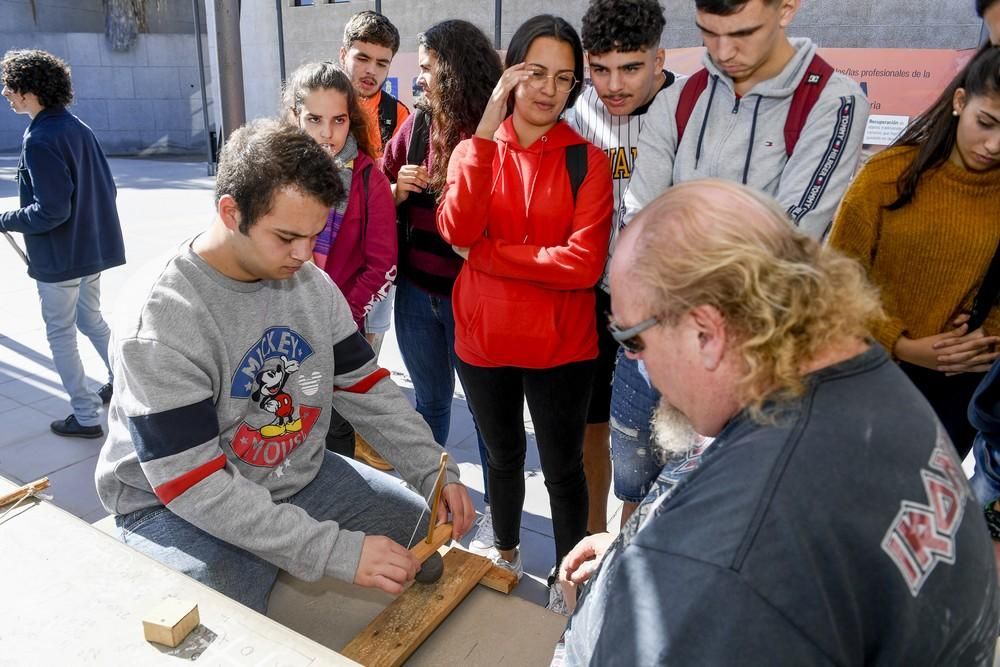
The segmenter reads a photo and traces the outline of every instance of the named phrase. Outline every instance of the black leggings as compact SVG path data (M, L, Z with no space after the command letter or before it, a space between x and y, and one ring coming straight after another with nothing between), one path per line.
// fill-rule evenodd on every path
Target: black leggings
M526 369L511 367L482 367L470 365L459 360L460 374L466 394L488 452L488 484L497 549L509 550L518 546L525 491L524 474L526 443L523 414L523 405L526 398L534 427L542 471L550 501L557 564L586 534L588 499L582 456L583 437L592 384L593 361L577 362L548 369Z
M968 420L968 409L973 393L986 373L965 373L949 376L942 372L902 362L900 367L931 405L949 436L959 455L960 459L964 459L972 447L977 431Z

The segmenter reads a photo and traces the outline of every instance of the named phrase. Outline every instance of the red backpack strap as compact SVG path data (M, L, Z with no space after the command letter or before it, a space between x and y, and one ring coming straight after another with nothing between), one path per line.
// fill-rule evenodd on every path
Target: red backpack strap
M707 86L709 78L709 71L703 68L692 75L684 82L675 113L677 128L677 145L679 145L688 122L698 99Z
M822 93L827 83L834 72L834 68L817 54L812 59L805 73L795 90L784 128L786 155L791 158L802 130L809 115Z

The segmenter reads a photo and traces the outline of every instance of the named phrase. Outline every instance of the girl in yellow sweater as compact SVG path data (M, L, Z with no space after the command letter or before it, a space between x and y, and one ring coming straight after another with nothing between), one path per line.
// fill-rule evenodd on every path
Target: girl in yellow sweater
M871 327L873 336L890 352L934 408L962 458L970 450L975 433L966 416L969 401L980 379L999 355L1000 311L993 302L986 304L978 321L969 322L973 306L1000 239L1000 47L984 46L927 111L917 118L891 147L871 159L848 190L835 219L830 244L863 264L872 282L880 288L887 318Z

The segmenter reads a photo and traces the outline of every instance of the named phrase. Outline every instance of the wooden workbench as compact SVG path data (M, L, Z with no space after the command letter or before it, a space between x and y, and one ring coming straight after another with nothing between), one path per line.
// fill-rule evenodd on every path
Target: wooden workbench
M198 667L217 665L267 665L288 667L357 664L288 628L152 560L48 502L30 498L0 520L0 655L0 666L17 665L164 665L179 666L179 659L195 660ZM162 600L172 596L197 602L202 622L179 647L171 649L144 641L141 618ZM0 477L0 494L18 486Z
M129 548L112 536L48 503L31 499L0 520L0 646L0 667L28 664L49 665L178 665L177 658L193 659L198 667L213 665L356 665L337 653L393 599L390 595L329 579L309 584L282 573L269 601L268 618ZM478 586L406 662L408 666L436 665L506 665L525 667L548 665L566 619L526 600ZM198 602L202 624L175 650L144 641L141 617L168 595ZM0 476L0 494L17 487ZM115 528L109 519L99 523L106 530Z

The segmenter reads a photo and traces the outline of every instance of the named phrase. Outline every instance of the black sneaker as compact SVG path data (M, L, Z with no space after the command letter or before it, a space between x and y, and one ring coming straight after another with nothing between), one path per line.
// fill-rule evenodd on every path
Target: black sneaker
M113 385L110 381L101 387L97 392L102 401L102 403L106 405L110 403L113 393Z
M63 420L59 420L53 421L50 425L51 430L58 435L68 437L75 437L91 439L101 438L105 435L100 425L90 426L81 426L73 414Z

